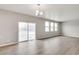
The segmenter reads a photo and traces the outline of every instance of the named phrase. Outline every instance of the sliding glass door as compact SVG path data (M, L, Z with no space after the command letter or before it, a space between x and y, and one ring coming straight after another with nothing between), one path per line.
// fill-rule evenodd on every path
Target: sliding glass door
M29 40L35 40L36 38L36 24L34 23L29 23L23 22L19 22L19 34L18 32L19 38L19 42Z

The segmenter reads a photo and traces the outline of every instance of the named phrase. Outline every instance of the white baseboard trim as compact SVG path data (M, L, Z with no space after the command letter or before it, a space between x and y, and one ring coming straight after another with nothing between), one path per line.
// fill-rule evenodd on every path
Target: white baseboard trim
M70 36L62 35L66 37L78 38L79 38L79 37L74 36Z
M9 43L0 45L0 47L8 46L17 44L19 42L12 42L14 43Z
M55 36L48 37L37 39L38 40L47 39L60 36L62 35L57 35Z

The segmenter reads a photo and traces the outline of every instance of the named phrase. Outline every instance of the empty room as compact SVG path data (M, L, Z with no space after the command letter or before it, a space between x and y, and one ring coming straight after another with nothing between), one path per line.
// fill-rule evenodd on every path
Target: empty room
M79 4L0 4L0 55L79 55Z

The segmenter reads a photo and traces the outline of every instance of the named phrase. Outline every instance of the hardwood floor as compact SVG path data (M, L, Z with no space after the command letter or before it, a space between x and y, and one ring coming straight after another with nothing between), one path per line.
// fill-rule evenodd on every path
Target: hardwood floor
M42 40L38 40L34 41L24 42L11 46L4 47L0 48L0 55L78 55L79 53L79 38L74 38L70 37L58 36L60 37L56 37Z

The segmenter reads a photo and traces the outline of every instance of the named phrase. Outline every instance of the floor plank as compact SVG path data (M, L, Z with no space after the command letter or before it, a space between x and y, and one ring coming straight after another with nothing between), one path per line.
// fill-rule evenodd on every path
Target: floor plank
M4 47L0 48L0 55L79 55L79 38L74 38L70 37L58 36L60 37L56 37L42 40L31 41L25 42L20 43L16 45Z

